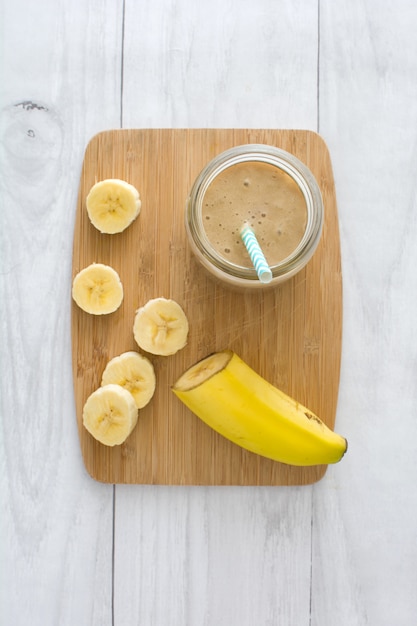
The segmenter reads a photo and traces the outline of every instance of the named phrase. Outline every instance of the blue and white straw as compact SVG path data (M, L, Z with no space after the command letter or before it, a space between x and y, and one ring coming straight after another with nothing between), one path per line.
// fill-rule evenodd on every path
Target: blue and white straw
M245 224L242 229L240 234L243 242L245 245L261 283L269 283L272 279L272 273L270 269L260 246L257 240L254 232L248 224Z

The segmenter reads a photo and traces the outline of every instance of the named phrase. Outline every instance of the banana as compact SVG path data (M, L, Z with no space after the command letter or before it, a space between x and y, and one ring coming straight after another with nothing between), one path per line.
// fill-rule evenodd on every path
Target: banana
M91 222L101 233L110 234L115 234L124 231L136 218L140 214L141 204L139 192L134 186L120 179L107 179L94 184L86 198L86 206L88 215Z
M99 263L93 263L79 272L74 278L72 288L72 296L74 300L81 309L88 313L96 315L108 314L113 312L118 309L122 302L123 298L123 287L118 274L112 267Z
M101 385L116 384L124 388L132 394L138 409L142 408L148 404L154 393L156 385L156 379L153 365L147 358L134 351L129 351L113 358L108 362L102 375Z
M155 299L150 300L142 307L137 310L134 321L133 331L135 340L139 347L149 353L166 356L175 354L179 350L186 346L187 341L189 326L187 318L183 310L179 304L173 300L159 297Z
M138 410L134 399L131 393L119 385L113 384L109 384L95 390L88 398L83 409L83 423L88 432L97 440L101 443L107 446L113 446L122 444L131 433L136 425L138 417Z
M191 367L177 380L172 389L178 398L203 421L222 435L241 447L264 457L290 465L304 466L336 463L342 458L347 449L346 439L332 431L312 412L262 378L232 351L226 350L211 355Z

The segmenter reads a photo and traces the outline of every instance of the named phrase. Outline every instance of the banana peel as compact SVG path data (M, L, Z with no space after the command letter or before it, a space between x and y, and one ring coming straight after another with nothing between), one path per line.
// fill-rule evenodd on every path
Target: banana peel
M307 466L338 463L347 450L347 442L345 438L331 430L318 416L271 384L259 375L231 350L225 350L210 355L187 370L172 387L174 394L196 415L209 426L226 438L245 449L264 457L290 465Z

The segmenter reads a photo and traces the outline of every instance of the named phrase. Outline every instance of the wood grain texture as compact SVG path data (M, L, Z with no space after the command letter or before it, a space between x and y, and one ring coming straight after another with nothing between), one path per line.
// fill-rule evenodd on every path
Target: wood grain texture
M92 625L111 626L113 510L113 487L92 482L83 466L74 419L74 403L72 387L70 307L71 255L76 200L84 146L89 137L103 127L118 126L120 113L120 92L115 94L115 85L120 84L120 39L122 23L121 7L111 1L94 6L90 3L43 0L34 4L21 0L1 3L1 78L0 135L1 339L1 416L0 427L1 543L0 624L20 626ZM101 37L106 39L108 48L103 51Z
M344 334L338 421L350 443L350 451L334 476L315 486L313 521L312 622L313 626L332 626L332 607L340 606L339 622L342 626L375 624L408 626L417 620L417 489L416 421L417 381L415 304L417 296L417 187L416 183L417 137L417 52L416 44L417 4L411 0L401 0L393 13L389 2L377 4L355 0L348 7L326 0L321 2L320 130L327 139L332 156L337 191L341 234L344 287ZM344 563L343 568L334 568L334 563Z
M251 626L412 626L417 616L417 454L416 385L417 201L415 168L417 161L417 5L414 0L351 0L214 0L206 3L187 0L36 0L0 0L1 80L0 90L1 356L0 483L1 511L0 624L19 626ZM129 128L307 128L320 131L330 149L337 193L343 272L343 351L336 426L349 440L349 454L314 485L298 487L226 487L99 484L84 469L77 429L72 384L70 302L72 240L78 187L85 146L95 132L122 126ZM14 108L24 102L37 106Z
M156 11L154 3L125 0L125 22L127 26L124 39L123 127L128 128L302 128L317 129L318 3L309 1L273 0L212 0L208 2L191 2L187 0L158 0Z
M163 624L215 626L265 624L290 626L296 624L308 626L310 611L310 561L312 530L311 523L312 487L178 487L117 485L117 511L115 527L115 587L117 591L115 606L115 623L125 626L137 622L137 615L148 626Z
M73 276L92 262L103 262L117 269L124 286L124 303L113 315L92 316L80 310L74 302L72 315L74 384L81 447L87 470L98 480L117 483L253 485L308 484L321 478L325 470L323 466L300 468L273 462L243 450L211 430L181 405L170 390L171 385L187 367L213 352L227 347L232 349L263 376L319 415L330 427L334 426L339 380L341 350L342 294L337 210L330 157L322 139L311 131L235 130L161 130L106 131L93 138L87 148L83 165L74 236ZM184 223L185 202L194 179L209 160L227 148L246 143L263 143L275 145L293 153L309 166L321 187L325 206L324 232L316 254L304 270L278 288L261 294L241 294L214 283L195 261L187 245ZM160 296L173 298L185 309L190 325L189 341L185 349L170 358L150 356L156 370L157 388L151 403L140 412L138 426L123 445L110 448L97 443L82 425L82 410L87 397L100 385L102 373L108 359L136 347L132 330L135 311L150 299ZM106 178L123 178L141 190L142 206L140 217L120 235L102 235L90 224L84 200L93 183Z

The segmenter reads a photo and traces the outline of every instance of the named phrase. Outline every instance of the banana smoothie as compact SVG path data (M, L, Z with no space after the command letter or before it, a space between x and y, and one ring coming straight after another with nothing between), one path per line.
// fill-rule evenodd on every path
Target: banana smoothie
M244 144L229 149L219 154L206 164L193 183L186 202L185 225L189 244L196 258L209 273L222 283L236 289L251 289L264 290L277 285L289 279L305 267L315 252L321 237L324 212L322 197L318 184L309 168L295 156L279 148L263 144ZM261 278L258 265L253 262L241 237L241 230L248 225L255 234L266 259L272 279L266 281ZM252 259L256 258L251 247Z
M248 223L254 231L268 263L270 266L278 264L294 252L305 234L307 222L307 209L305 197L294 179L281 169L271 164L260 161L245 161L228 167L217 175L208 187L202 201L202 219L205 232L212 246L218 254L229 262L244 267L251 268L251 260L239 235L243 224Z

